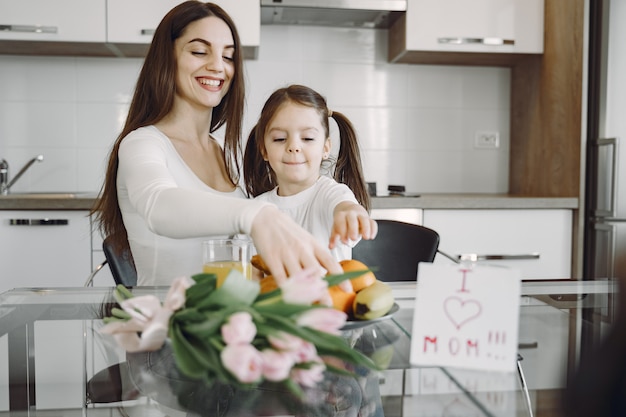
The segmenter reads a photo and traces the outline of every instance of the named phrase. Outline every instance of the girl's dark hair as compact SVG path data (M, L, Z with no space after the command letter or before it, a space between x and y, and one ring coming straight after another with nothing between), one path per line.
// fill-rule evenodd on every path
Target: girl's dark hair
M244 157L244 178L246 189L249 195L255 197L274 188L277 184L275 174L267 162L262 158L265 153L264 144L264 138L267 127L281 105L287 102L291 102L313 108L318 112L325 132L325 137L329 138L329 117L333 118L338 126L340 139L340 146L332 177L338 182L346 184L354 193L357 200L369 213L370 209L370 199L362 171L360 154L356 132L352 124L344 114L334 111L330 113L325 98L311 88L300 85L291 85L274 92L265 103L258 121L250 133L246 146Z
M233 57L234 75L228 92L217 107L213 109L210 131L213 132L225 125L224 147L226 164L231 181L235 184L239 182L242 150L241 138L245 91L243 69L243 53L239 36L232 18L220 7L214 3L191 0L181 3L168 12L157 27L138 79L125 124L110 152L105 180L99 198L90 213L95 214L99 228L105 236L110 236L115 249L120 252L128 247L127 232L123 222L118 202L117 188L118 154L121 140L131 132L141 127L155 124L164 118L172 109L176 91L177 62L174 48L176 40L181 37L189 24L204 18L214 16L224 21L231 30L235 48Z

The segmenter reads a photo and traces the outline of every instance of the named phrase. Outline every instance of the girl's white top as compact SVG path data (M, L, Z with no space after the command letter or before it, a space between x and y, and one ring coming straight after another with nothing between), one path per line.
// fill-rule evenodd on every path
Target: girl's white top
M288 196L279 196L277 192L278 186L274 189L257 196L255 200L259 200L275 204L282 211L286 213L300 225L315 236L319 241L327 245L329 243L331 231L333 226L333 217L335 206L344 201L358 203L354 194L350 188L344 184L339 183L329 177L321 176L312 187L294 195ZM339 244L332 252L336 260L352 259L351 249L357 241L349 245Z

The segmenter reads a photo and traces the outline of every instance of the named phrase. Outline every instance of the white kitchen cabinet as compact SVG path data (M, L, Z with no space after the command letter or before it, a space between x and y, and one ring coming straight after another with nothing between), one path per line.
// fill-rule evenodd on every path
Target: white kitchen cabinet
M412 51L427 52L447 52L503 54L543 54L544 38L544 0L408 0L406 15L398 19L390 28L389 41L389 61L394 62L403 62Z
M423 214L423 225L439 232L440 238L439 250L453 256L462 254L501 255L513 256L538 254L538 258L490 260L481 262L521 269L523 280L542 279L571 279L572 241L573 210L561 209L536 209L530 210L514 209L438 210L427 209ZM438 255L434 262L451 262L445 257Z
M95 42L104 43L106 39L106 25L105 21L106 13L106 0L100 0L19 0L0 0L0 40L50 41L65 42Z
M0 292L19 287L52 287L83 286L91 270L91 256L90 225L87 211L65 211L61 210L41 211L10 211L0 211Z
M376 220L392 220L415 224L420 225L422 224L423 210L415 208L397 208L393 209L371 209L371 217Z
M152 36L158 24L168 11L181 2L180 0L135 0L131 2L124 0L107 0L107 39L110 44L142 44L147 46L152 40ZM260 2L256 0L214 0L213 2L221 6L231 16L237 27L244 50L244 55L251 59L250 52L255 54L260 42Z

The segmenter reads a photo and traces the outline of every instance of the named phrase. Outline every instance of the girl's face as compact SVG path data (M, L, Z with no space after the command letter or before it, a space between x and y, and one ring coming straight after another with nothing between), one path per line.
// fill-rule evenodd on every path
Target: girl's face
M195 106L212 108L217 106L228 91L235 69L233 60L234 50L234 40L229 27L224 21L216 17L212 16L192 22L184 31L182 36L175 41L175 53L177 57L177 98Z
M320 174L320 167L323 159L328 157L331 148L329 138L326 138L319 114L314 108L297 104L291 102L287 102L278 108L276 113L267 126L263 140L265 148L264 158L270 165L275 174L279 189L279 195L284 196L293 195L310 187L316 182Z

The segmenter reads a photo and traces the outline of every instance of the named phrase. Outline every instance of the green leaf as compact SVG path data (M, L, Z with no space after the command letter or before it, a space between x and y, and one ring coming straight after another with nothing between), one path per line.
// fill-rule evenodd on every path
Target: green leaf
M258 282L246 279L240 271L233 269L229 273L221 286L214 291L210 293L206 300L198 304L204 306L224 306L243 305L248 306L252 304L260 292L260 286Z
M280 315L284 317L288 317L305 312L314 308L318 308L318 306L314 306L303 304L296 304L286 303L281 299L275 303L267 304L253 304L253 308L258 312L263 315L268 314L273 314Z
M196 307L196 304L207 298L209 294L215 290L217 283L217 279L215 274L206 274L197 274L192 276L192 279L197 283L186 290L186 301L185 303L186 307L191 308Z
M172 315L173 320L180 322L200 322L205 320L206 316L205 314L201 312L194 308L185 308L175 312L173 316Z
M303 398L304 396L304 392L302 388L296 383L292 380L288 379L284 381L284 383L285 387L298 398Z
M229 315L228 312L217 312L219 313L208 315L204 315L204 319L205 320L193 323L182 323L183 331L187 334L191 334L200 339L204 339L216 334L220 334L220 329Z
M276 298L280 298L281 293L282 295L282 291L279 287L275 289L265 293L259 294L256 299L256 303L261 302L267 299Z
M325 276L324 278L328 283L329 287L336 285L348 279L352 279L371 271L370 269L359 271L354 271L346 272L342 274L330 275Z
M179 326L173 323L170 335L175 359L177 366L182 373L192 378L201 379L207 370L215 367L215 362L212 363L206 352L209 351L204 344L198 343L193 343L185 337Z
M112 318L113 317L119 319L125 320L129 320L133 317L132 316L124 310L116 307L115 307L111 309Z
M133 298L134 296L124 285L120 284L118 284L115 289L113 293L113 295L116 301L120 304L124 301L128 299Z
M352 377L356 376L355 372L350 371L346 369L338 367L325 363L326 368L327 370L336 374Z

